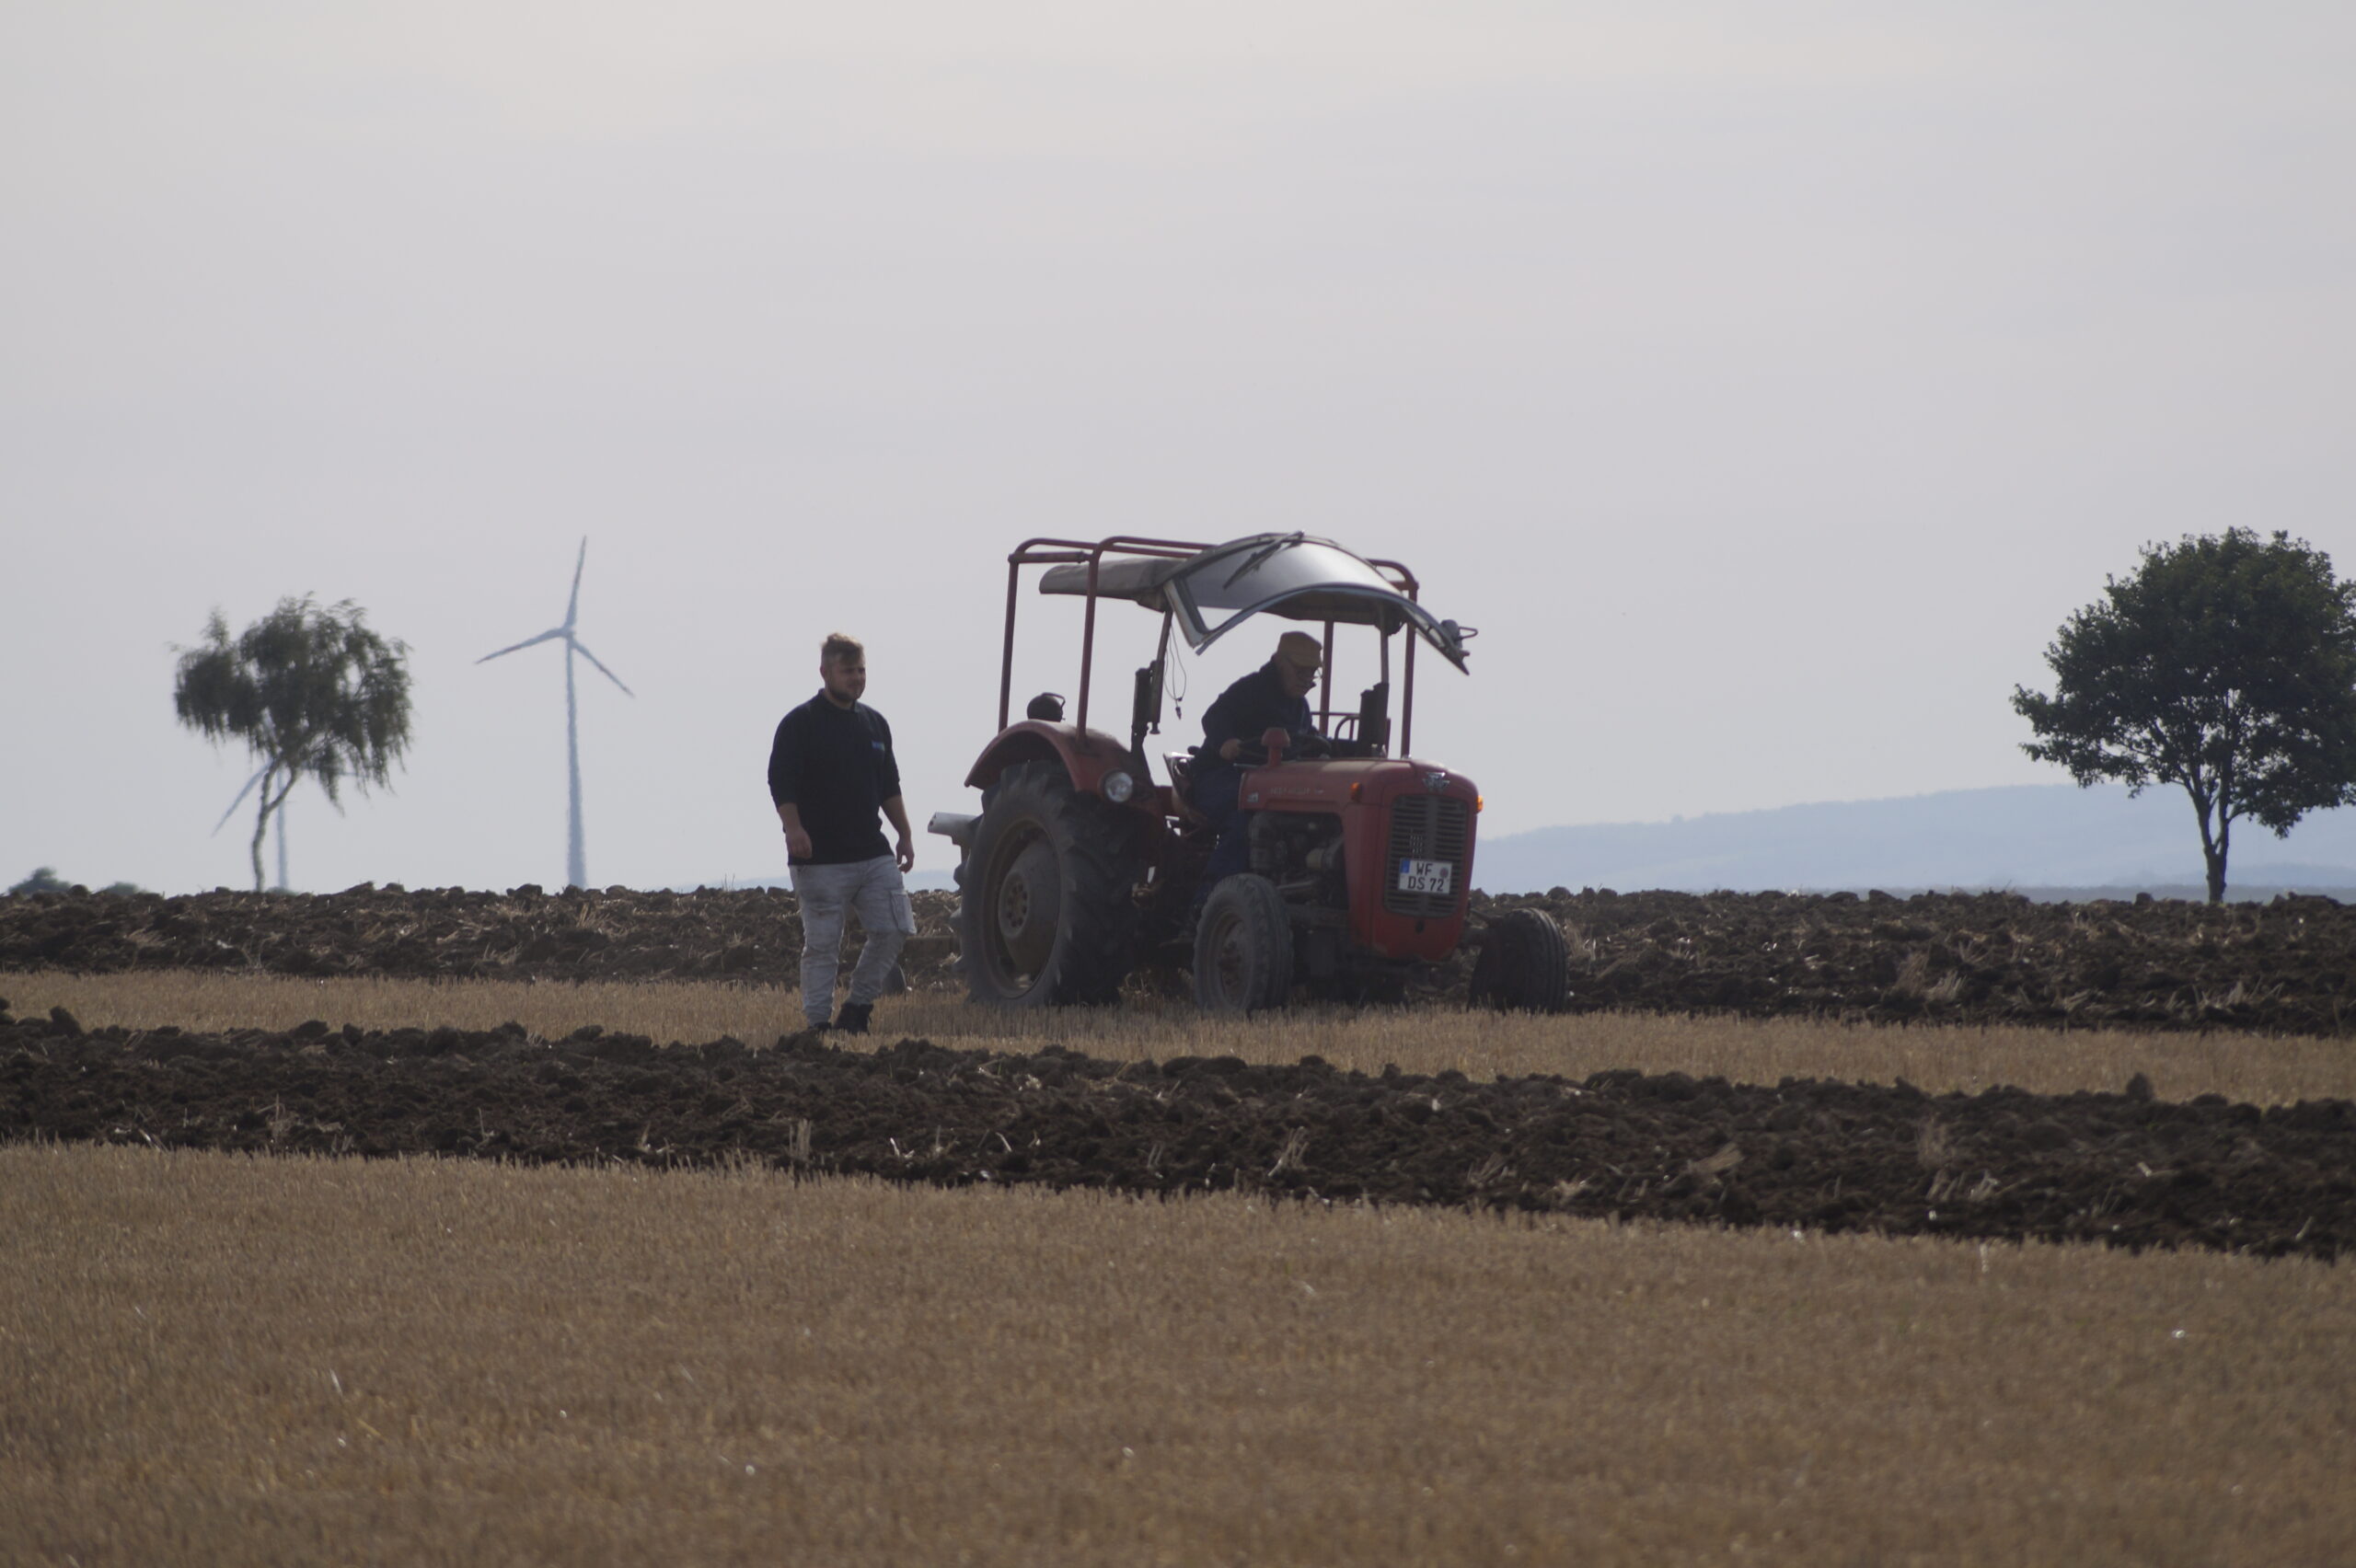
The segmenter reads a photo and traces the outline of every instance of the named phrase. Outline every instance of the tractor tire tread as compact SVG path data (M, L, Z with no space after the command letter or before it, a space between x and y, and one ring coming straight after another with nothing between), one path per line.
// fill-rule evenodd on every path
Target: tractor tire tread
M1506 1010L1553 1013L1564 1011L1569 1000L1569 956L1561 928L1545 911L1519 907L1494 918L1472 974L1469 999L1473 1005Z
M1197 929L1194 965L1196 1006L1207 1012L1257 1011L1284 1006L1290 998L1294 966L1291 924L1282 895L1268 879L1249 872L1229 876L1215 886L1206 902ZM1221 995L1215 957L1207 949L1207 940L1231 915L1254 962L1245 980L1245 994L1239 998Z
M974 835L973 851L959 867L958 965L966 974L969 996L977 1003L999 1006L1085 1005L1114 1001L1134 962L1138 909L1134 896L1141 852L1139 827L1131 813L1074 790L1058 763L1035 762L1018 765L1002 774ZM1056 847L1063 878L1062 913L1052 955L1032 986L1019 997L1001 994L980 959L989 890L969 885L968 868L981 863L1008 823L1022 815L1031 815Z

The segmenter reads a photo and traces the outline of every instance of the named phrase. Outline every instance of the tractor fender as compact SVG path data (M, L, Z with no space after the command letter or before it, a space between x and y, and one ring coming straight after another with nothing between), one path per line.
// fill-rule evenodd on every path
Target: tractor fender
M1076 791L1099 795L1104 776L1116 769L1136 772L1121 739L1096 729L1084 730L1068 722L1025 720L1012 724L992 740L971 769L965 781L968 787L987 790L1011 767L1034 762L1055 762L1064 769ZM1149 781L1141 776L1134 780L1142 792Z

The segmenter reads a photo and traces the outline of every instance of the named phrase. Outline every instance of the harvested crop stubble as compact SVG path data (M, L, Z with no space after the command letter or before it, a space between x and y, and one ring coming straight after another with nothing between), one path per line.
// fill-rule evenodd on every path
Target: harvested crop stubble
M932 991L882 999L875 1026L883 1033L1024 1053L1057 1043L1112 1060L1230 1055L1277 1065L1317 1054L1343 1067L1378 1073L1389 1063L1425 1076L1453 1069L1484 1078L1553 1073L1579 1077L1622 1066L1772 1084L1788 1076L1913 1083L1936 1092L2008 1085L2044 1093L2120 1090L2140 1073L2162 1099L2187 1100L2206 1092L2258 1104L2356 1096L2356 1055L2339 1040L2227 1032L2084 1031L1923 1023L1897 1028L1807 1018L1757 1019L1611 1011L1557 1018L1492 1014L1449 1005L1400 1009L1305 1008L1241 1020L1203 1016L1186 1002L1141 996L1114 1008L1006 1010ZM63 1006L90 1027L289 1030L312 1020L368 1030L448 1026L482 1032L513 1021L535 1038L557 1039L587 1026L667 1041L766 1040L802 1024L795 993L727 981L537 983L510 980L447 982L375 978L304 979L247 973L144 971L92 975L45 973L0 976L0 989L29 1017Z
M1495 899L1472 894L1476 917L1526 905L1545 907L1568 929L1575 1008L1665 1011L2159 1030L2235 1029L2325 1035L2356 1032L2356 911L2318 896L2217 908L2172 901L2043 905L2009 894L1883 896L1588 892ZM796 982L801 928L791 894L768 891L497 893L364 887L331 895L216 894L195 896L45 894L0 900L0 970L55 969L88 973L185 968L290 974L565 980L720 978L789 987ZM903 959L915 986L955 988L953 894L917 894L918 931ZM1461 987L1470 953L1426 988ZM1169 976L1136 980L1140 994Z
M2327 1563L2356 1536L2356 1295L2346 1269L2223 1257L1719 1232L1199 1199L1144 1205L1099 1194L952 1193L865 1182L501 1167L480 1162L252 1160L115 1149L0 1147L0 1378L12 1391L0 1437L0 1561L282 1563L346 1561L742 1563L1574 1562L1605 1568L1728 1562Z
M2356 1242L2356 1101L2321 1101L2262 1109L2212 1096L2183 1105L2135 1094L2046 1097L2013 1090L1934 1096L1916 1089L1791 1080L1773 1088L1631 1071L1475 1082L1461 1074L1345 1073L1311 1055L1292 1066L1255 1066L1234 1057L1113 1062L1051 1046L1033 1055L954 1051L911 1039L872 1054L835 1049L805 1033L759 1051L730 1038L690 1048L593 1031L553 1043L515 1030L331 1032L322 1020L288 1034L83 1033L72 1020L0 1024L0 1136L273 1152L468 1155L529 1161L704 1166L736 1159L948 1185L1013 1182L1165 1194L1238 1189L1302 1197L1897 1234L2076 1240L2333 1258Z

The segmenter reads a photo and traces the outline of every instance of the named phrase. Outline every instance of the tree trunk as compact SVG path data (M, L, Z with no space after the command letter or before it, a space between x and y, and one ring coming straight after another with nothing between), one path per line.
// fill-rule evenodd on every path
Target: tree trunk
M2188 785L2187 789L2196 807L2206 871L2207 902L2214 906L2224 902L2230 829L2230 816L2219 809L2212 832L2212 808L2223 808L2223 802L2217 797L2206 794Z
M2207 858L2208 885L2208 901L2212 905L2222 905L2225 897L2227 859L2230 847L2230 810L2221 799L2219 806L2219 818L2213 851Z
M258 792L259 801L256 824L250 843L250 854L253 877L253 891L259 894L265 890L262 851L270 815L272 809L271 788L276 770L274 762L266 769Z
M300 777L290 767L285 787L273 793L272 787L279 771L279 764L274 760L265 771L260 789L260 806L250 848L255 893L267 892L263 866L263 845L271 815L279 810Z

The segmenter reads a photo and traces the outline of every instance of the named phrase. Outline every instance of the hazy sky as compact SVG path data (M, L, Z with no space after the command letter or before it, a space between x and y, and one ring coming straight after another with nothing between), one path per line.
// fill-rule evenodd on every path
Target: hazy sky
M1489 832L2060 778L2020 756L2010 687L2044 682L2043 645L2147 541L2239 524L2301 534L2356 572L2356 12L2340 4L1549 4L1087 5L113 4L0 7L0 886L34 868L179 892L247 880L243 827L206 836L252 767L175 725L172 659L218 605L239 627L287 593L354 599L413 649L418 739L390 794L294 802L294 885L561 883L564 848L562 670L554 647L472 662L557 622L583 535L583 637L639 694L583 687L590 879L640 884L782 874L762 769L776 718L815 688L815 642L837 626L870 640L871 698L895 722L913 812L973 808L962 777L992 729L1006 549L1027 534L1231 536L1299 527L1414 564L1438 612L1481 628L1471 675L1425 682L1416 748L1477 778ZM1036 599L1018 688L1073 689L1077 617ZM1195 669L1182 742L1219 684L1264 655L1274 627ZM1120 610L1104 626L1115 698L1154 624Z

